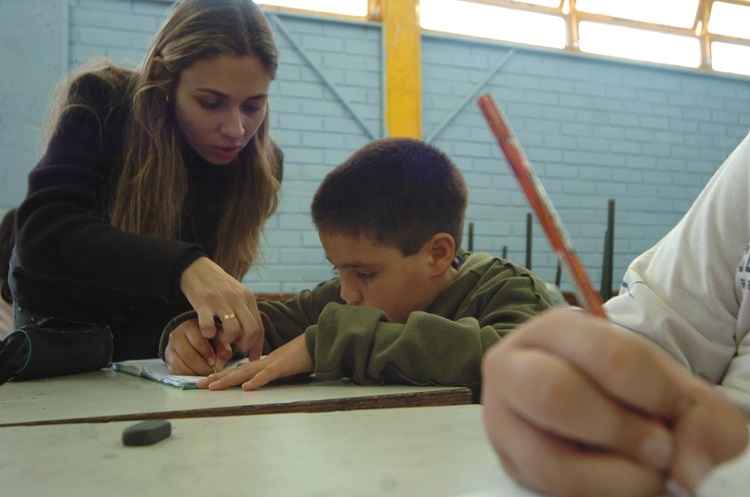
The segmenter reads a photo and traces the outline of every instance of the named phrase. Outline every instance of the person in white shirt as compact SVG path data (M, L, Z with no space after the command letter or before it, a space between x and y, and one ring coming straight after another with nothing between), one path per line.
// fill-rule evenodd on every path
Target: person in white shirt
M661 496L666 489L676 495L694 490L714 467L741 454L748 444L748 420L740 409L750 414L750 157L750 139L748 135L720 167L682 220L657 244L630 263L619 295L605 304L608 321L573 310L550 311L526 323L485 355L483 382L483 418L487 434L508 474L521 483L551 496Z

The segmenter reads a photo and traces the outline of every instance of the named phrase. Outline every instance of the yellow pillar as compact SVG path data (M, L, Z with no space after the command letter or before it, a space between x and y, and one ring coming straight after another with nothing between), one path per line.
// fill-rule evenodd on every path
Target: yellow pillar
M421 138L422 130L421 52L421 31L418 14L419 0L380 0L380 14L382 18L384 42L385 86L385 128L387 136Z

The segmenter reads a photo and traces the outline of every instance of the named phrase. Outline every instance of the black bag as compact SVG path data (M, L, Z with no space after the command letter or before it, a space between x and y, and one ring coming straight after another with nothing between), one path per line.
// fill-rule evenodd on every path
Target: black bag
M58 376L67 374L99 370L111 365L113 354L113 337L110 327L103 325L65 321L54 318L47 318L23 325L0 342L0 385L12 379L21 380Z

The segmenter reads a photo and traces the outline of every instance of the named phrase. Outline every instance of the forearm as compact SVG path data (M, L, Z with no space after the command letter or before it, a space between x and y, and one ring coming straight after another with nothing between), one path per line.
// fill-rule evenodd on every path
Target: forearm
M179 294L179 279L183 269L204 254L198 245L130 234L110 226L94 208L88 194L61 190L39 192L28 197L19 211L17 242L18 263L30 277L77 282L95 288L110 289L128 295L171 299Z
M331 304L322 312L318 325L308 328L306 335L308 349L314 359L316 377L323 379L350 377L356 382L364 384L391 383L479 386L481 379L481 360L485 351L500 338L500 333L492 326L480 326L475 318L465 318L455 321L424 312L413 312L406 323L393 323L385 321L382 311L373 309Z
M266 342L264 351L269 352L278 348L305 332L311 326L317 324L322 311L329 302L340 302L339 294L340 288L337 278L322 283L311 290L305 290L284 301L262 301L257 304L262 317L265 331L265 338Z

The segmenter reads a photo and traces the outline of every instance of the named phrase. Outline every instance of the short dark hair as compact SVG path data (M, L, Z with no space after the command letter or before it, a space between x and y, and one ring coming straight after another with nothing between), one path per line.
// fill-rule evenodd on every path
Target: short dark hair
M11 255L15 241L15 228L16 208L7 211L0 222L0 295L6 302L11 303L12 299L7 282L9 271L9 266Z
M415 254L435 233L444 232L453 236L456 246L460 246L467 199L467 189L461 173L448 156L436 148L419 140L400 138L376 140L358 150L343 163L328 173L318 189L312 203L312 216L317 230L368 236L381 243L398 247L405 256Z

